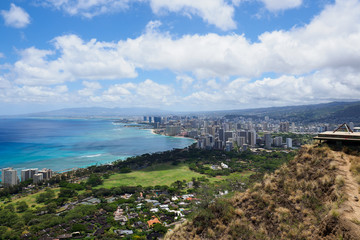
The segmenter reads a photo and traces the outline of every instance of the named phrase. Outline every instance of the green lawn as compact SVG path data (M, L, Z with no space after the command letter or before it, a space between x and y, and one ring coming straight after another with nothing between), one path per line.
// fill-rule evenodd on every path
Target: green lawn
M130 173L121 173L115 174L110 176L109 179L105 179L103 185L98 186L97 188L110 188L123 185L130 186L135 186L140 185L144 187L150 186L161 185L166 185L170 186L174 182L178 180L182 181L183 180L190 181L194 177L196 178L205 176L205 177L209 178L210 182L214 182L223 180L231 178L249 177L253 172L249 171L241 173L233 173L228 176L209 177L203 174L200 174L190 170L187 165L183 165L185 164L175 166L168 164L163 164L159 165L153 166L138 171L134 171Z
M209 178L209 179L211 183L228 179L242 179L244 180L253 174L255 173L251 171L247 171L245 172L239 172L231 173L230 175L226 176L218 176Z
M31 209L34 209L36 207L43 207L44 205L45 204L40 204L36 203L36 197L40 194L44 192L46 190L42 190L36 193L32 194L31 194L24 196L23 196L19 198L13 198L11 202L5 204L4 202L0 202L0 206L4 206L8 204L15 204L20 201L25 201ZM54 191L56 197L59 194L60 190L60 188L52 188L53 192ZM35 207L33 208L30 206L35 205Z
M174 182L178 180L183 180L190 181L194 177L196 178L205 176L207 175L200 174L190 170L187 165L179 165L175 166L168 164L160 164L162 165L151 166L142 170L136 171L129 173L115 174L110 176L109 179L105 179L103 185L97 187L100 188L110 188L122 185L133 186L140 185L144 187L149 186L162 185L166 185L170 186Z

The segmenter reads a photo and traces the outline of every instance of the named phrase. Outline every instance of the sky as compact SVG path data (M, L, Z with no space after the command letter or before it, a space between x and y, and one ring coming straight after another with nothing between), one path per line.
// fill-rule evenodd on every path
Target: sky
M27 113L73 107L147 107L177 111L218 110L313 104L329 102L358 100L360 96L360 0L133 0L0 0L0 115Z

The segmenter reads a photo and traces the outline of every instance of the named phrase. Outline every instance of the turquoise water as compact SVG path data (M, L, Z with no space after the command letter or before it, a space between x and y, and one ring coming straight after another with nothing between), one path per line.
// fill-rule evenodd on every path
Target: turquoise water
M174 148L183 148L192 144L194 140L183 138L177 138L158 135L154 134L148 129L143 129L135 127L126 127L122 124L115 123L111 120L95 119L0 119L0 168L9 167L13 167L19 171L28 168L49 168L55 171L65 170L77 167L86 167L91 165L108 163L120 159L125 159L128 157L148 153L170 150Z

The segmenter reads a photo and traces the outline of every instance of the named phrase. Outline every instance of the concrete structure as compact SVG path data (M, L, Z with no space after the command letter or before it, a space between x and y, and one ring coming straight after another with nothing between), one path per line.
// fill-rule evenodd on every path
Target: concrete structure
M166 135L170 136L174 136L180 134L181 130L181 126L167 125L166 128Z
M3 186L13 186L19 183L19 179L17 175L17 171L12 168L6 168L2 169L2 182Z
M289 132L289 122L281 122L280 125L280 132Z
M227 151L231 151L233 149L233 145L232 141L227 141L226 143L225 150Z
M47 180L51 178L53 173L51 169L47 169L45 168L43 169L38 171L38 173L43 175L43 180Z
M293 147L292 144L292 138L286 138L286 142L287 148L292 148Z
M282 145L282 137L280 136L276 137L274 139L274 146L279 147L283 146Z
M324 140L330 142L343 143L347 142L348 143L355 143L360 144L360 132L353 132L350 128L346 123L342 124L338 128L333 131L328 131L321 133L317 134L319 135L313 138L316 140L320 140L320 142Z
M21 171L21 180L22 182L28 180L28 179L32 179L34 175L38 173L38 169L36 168L32 169L26 169Z
M226 131L225 133L225 137L224 141L227 142L225 141L229 141L230 138L233 138L234 133L231 131Z
M41 173L36 173L38 174L34 174L33 179L33 183L36 184L44 180L43 178L43 174Z
M264 136L265 146L265 148L270 149L272 144L272 138L270 133L266 133Z
M246 145L246 143L245 139L247 138L239 136L236 138L237 146L241 148L245 143Z
M247 144L252 147L255 147L256 143L256 131L252 130L248 132L247 133L248 138Z

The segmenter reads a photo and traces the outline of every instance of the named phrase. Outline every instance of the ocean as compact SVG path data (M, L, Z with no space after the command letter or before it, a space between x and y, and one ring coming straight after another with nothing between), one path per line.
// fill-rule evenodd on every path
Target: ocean
M68 170L72 168L80 168L98 164L103 164L112 162L119 159L123 160L129 157L143 154L169 150L176 148L183 148L191 145L194 141L190 139L171 137L153 134L150 129L142 129L138 127L127 127L123 124L107 119L32 119L0 119L0 169L7 167L12 167L18 170L18 176L22 169L33 168L49 168L55 171L61 171Z

